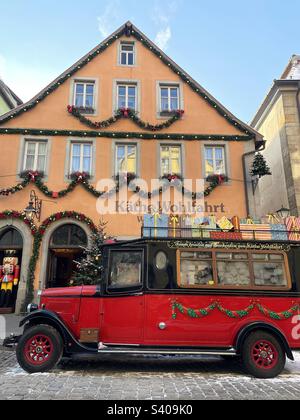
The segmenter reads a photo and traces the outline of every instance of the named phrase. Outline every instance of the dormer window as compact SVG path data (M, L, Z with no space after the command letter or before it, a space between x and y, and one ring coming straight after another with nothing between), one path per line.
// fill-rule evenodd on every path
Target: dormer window
M127 66L134 66L135 64L135 45L134 43L130 43L122 42L120 45L120 65Z
M73 105L77 108L79 108L84 113L94 113L95 107L95 82L87 81L75 81L74 86L74 101Z

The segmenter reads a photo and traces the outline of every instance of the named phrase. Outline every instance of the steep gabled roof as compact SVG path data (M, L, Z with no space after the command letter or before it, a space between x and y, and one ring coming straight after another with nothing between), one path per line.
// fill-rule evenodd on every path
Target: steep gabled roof
M13 109L23 104L22 100L19 98L18 97L0 78L0 95L6 103L9 108L12 109Z
M160 59L186 83L191 87L191 89L206 101L224 118L235 127L244 133L249 139L249 136L259 142L263 139L262 135L246 124L237 118L219 102L187 73L160 49L137 28L131 22L127 22L111 35L62 74L51 83L31 100L14 110L7 113L0 117L0 125L1 125L19 115L23 112L26 112L33 108L72 76L79 70L104 51L118 39L122 36L134 37Z

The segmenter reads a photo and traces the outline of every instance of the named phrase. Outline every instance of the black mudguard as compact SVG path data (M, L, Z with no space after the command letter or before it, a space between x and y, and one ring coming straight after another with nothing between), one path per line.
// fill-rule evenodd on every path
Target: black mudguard
M57 314L53 312L45 310L38 310L31 313L24 318L20 323L20 327L28 328L31 326L35 326L41 324L50 326L54 328L59 332L62 337L64 342L65 352L65 356L76 354L89 354L93 355L98 354L98 349L94 348L87 347L83 345L77 340Z
M287 356L290 360L294 361L294 357L291 349L286 338L281 331L272 325L264 322L256 322L249 325L242 329L239 334L236 341L236 349L239 354L241 353L243 343L248 334L256 330L262 330L273 334L281 343L284 349Z

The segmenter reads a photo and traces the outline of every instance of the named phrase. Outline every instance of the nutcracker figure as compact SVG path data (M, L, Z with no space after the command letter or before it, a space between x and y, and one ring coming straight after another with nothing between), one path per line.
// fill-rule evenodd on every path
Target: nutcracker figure
M20 268L18 264L18 259L16 256L16 251L5 251L5 257L3 260L3 264L0 268L0 285L1 289L0 294L0 308L9 308L14 306L14 302L12 302L13 292L17 289L19 282Z

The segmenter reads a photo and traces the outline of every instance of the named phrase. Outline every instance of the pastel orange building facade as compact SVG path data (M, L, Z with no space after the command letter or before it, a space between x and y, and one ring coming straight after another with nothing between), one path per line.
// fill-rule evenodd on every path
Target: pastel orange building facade
M246 196L251 193L251 183L247 183L247 162L262 143L261 136L236 118L153 44L133 24L127 23L90 53L68 70L32 100L0 118L1 199L0 204L0 257L4 259L6 250L15 250L21 269L18 288L15 292L16 312L20 310L27 296L45 287L67 284L72 271L72 262L80 252L78 248L88 240L92 221L96 226L101 216L97 210L97 182L102 179L112 179L121 171L133 173L147 182L151 193L151 180L166 175L179 175L185 179L205 179L210 175L225 175L227 180L205 197L205 215L246 217L250 210ZM141 224L137 216L129 213L125 215L115 214L105 215L108 234L120 239L137 238L141 233ZM34 220L36 227L24 222L20 214L27 207L31 189L43 200L40 221ZM75 189L62 193L72 181L69 176L76 172ZM25 171L30 178L29 185L22 185L20 174ZM90 173L85 187L77 173ZM42 187L36 183L35 172L43 172L42 183ZM83 216L59 214L73 211ZM39 244L35 231L41 226ZM19 212L12 215L5 210Z

